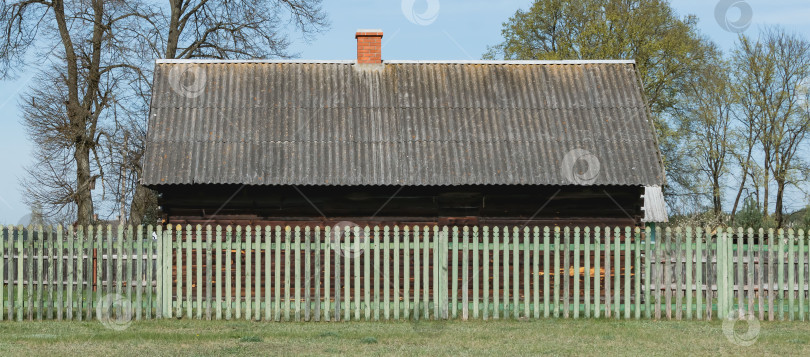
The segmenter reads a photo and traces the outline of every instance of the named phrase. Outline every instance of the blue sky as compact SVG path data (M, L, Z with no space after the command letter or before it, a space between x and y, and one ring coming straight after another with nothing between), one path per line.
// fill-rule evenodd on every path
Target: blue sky
M324 0L324 5L332 24L331 29L307 43L298 40L292 49L306 59L353 59L355 55L354 31L359 28L379 28L384 30L383 59L452 60L479 59L489 45L497 43L500 39L501 24L519 8L528 8L532 0L342 0ZM0 223L17 223L29 210L22 202L20 179L25 173L23 167L31 162L31 145L20 122L20 112L17 106L20 92L25 89L36 68L31 67L22 72L17 79L0 82ZM740 0L750 5L752 12L751 25L745 32L754 36L761 26L780 25L810 39L810 3L806 0ZM700 18L700 29L727 51L732 48L738 34L724 30L715 18L715 10L719 0L673 0L672 5L680 15L693 14ZM732 8L728 13L728 19L733 22L742 14L738 9ZM786 208L791 210L803 205L802 200L797 200ZM406 8L411 11L403 11L403 2Z

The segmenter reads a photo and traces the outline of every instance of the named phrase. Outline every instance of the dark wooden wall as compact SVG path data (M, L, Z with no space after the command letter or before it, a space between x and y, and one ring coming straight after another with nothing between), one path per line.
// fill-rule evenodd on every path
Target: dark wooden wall
M457 225L536 225L582 226L589 225L632 226L640 224L643 187L625 186L421 186L255 186L230 185L173 185L152 187L160 193L159 201L167 223L175 224L248 225L334 225L340 222L350 222L360 225L426 224Z

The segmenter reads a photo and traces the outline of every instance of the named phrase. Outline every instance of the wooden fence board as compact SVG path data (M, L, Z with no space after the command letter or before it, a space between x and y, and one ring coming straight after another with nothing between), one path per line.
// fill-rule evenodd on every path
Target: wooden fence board
M181 226L113 227L108 225L73 228L47 227L1 227L9 238L0 242L0 276L9 277L0 281L0 301L4 302L3 320L93 319L97 312L121 314L107 305L119 296L132 302L131 310L123 311L137 319L167 318L184 315L189 318L317 321L335 319L366 320L472 318L608 317L613 318L687 319L752 315L771 319L807 321L807 238L805 230L758 231L736 228L700 228L564 227L438 227L434 226L390 227L347 227L334 233L331 227L223 227Z

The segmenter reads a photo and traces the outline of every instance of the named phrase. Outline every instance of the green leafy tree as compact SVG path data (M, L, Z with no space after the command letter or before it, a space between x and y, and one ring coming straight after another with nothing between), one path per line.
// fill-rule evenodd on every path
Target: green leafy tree
M678 16L666 0L590 0L576 1L554 0L536 0L528 10L519 10L502 26L503 41L489 48L484 58L495 58L529 60L590 59L635 59L667 166L674 181L688 181L689 175L677 176L687 171L689 157L681 150L680 124L684 92L700 78L703 67L714 60L712 43L698 32L696 16Z

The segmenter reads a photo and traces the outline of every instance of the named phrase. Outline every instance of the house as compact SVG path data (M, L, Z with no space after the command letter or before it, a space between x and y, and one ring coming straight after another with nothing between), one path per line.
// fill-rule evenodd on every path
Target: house
M634 61L617 60L593 61L405 61L381 60L382 30L357 30L357 60L342 61L270 60L158 60L156 64L142 183L158 192L165 222L182 224L331 225L346 221L357 224L496 225L643 225L645 188L665 185L665 176L657 141ZM663 200L656 200L656 213L663 209Z

